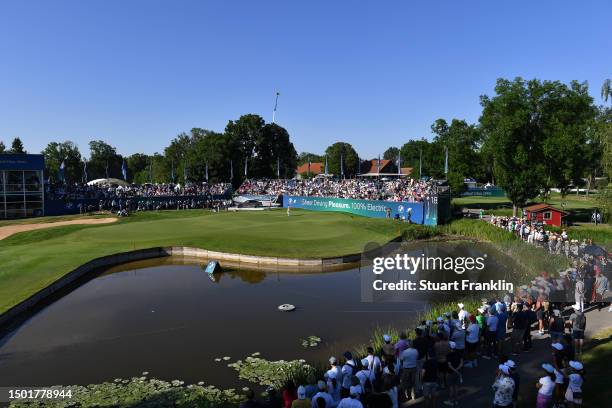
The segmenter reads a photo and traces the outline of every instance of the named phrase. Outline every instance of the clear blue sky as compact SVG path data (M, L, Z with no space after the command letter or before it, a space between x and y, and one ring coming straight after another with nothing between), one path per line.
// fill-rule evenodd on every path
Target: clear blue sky
M121 154L161 151L177 133L199 127L222 131L228 121L246 113L258 113L270 122L275 89L281 91L277 122L287 128L298 151L322 152L327 145L340 140L352 143L362 157L374 157L389 146L400 145L410 139L430 136L430 124L437 118L463 118L473 123L479 118L479 94L491 94L497 77L516 77L588 81L598 104L602 80L612 76L612 3L608 1L393 1L286 0L212 1L103 0L55 1L4 0L0 4L0 139L6 144L19 135L30 152L38 152L50 141L74 140L87 157L89 139L102 139L117 147Z

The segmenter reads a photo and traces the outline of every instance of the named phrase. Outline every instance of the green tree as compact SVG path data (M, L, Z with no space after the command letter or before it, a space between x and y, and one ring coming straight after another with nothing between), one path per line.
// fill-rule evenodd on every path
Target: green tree
M185 176L185 171L188 167L188 160L192 142L192 137L183 131L173 139L168 147L165 148L164 155L167 162L166 166L169 172L169 180L173 182L183 184L186 179ZM191 180L191 175L187 172L187 181Z
M607 102L609 97L612 97L612 80L608 79L605 79L602 85L601 92L601 98L605 101L603 102Z
M502 187L513 204L513 215L517 214L517 208L538 195L545 170L545 165L542 159L543 154L541 136L538 123L538 115L534 112L538 102L539 92L534 91L538 86L538 81L533 81L529 84L520 78L513 81L498 79L495 89L496 95L492 98L485 95L480 98L483 109L480 119L481 126L485 134L485 142L492 153L494 158L494 172L497 184Z
M121 172L122 160L122 156L117 153L116 148L100 140L95 140L89 142L90 157L87 163L88 179L106 178L108 172L108 177L113 178L123 178Z
M293 145L290 141L290 136L286 129L276 124L266 124L263 128L259 136L256 140L254 151L255 153L255 158L252 165L255 176L259 178L273 178L277 177L277 165L281 178L289 178L294 176L297 165L297 153Z
M303 164L308 163L310 160L311 163L318 162L324 162L324 155L320 155L313 153L307 152L303 152L298 155L297 161L297 165L299 166Z
M546 193L551 187L559 187L564 195L572 183L577 183L584 174L587 166L584 159L587 148L588 132L596 112L586 84L574 81L568 86L558 81L524 80L518 77L513 81L498 78L495 97L481 96L483 110L480 121L485 137L486 150L493 155L495 180L506 192L514 206L514 210L542 192Z
M149 166L151 161L151 157L145 154L140 153L136 153L132 155L125 158L127 169L128 182L132 183L143 184L149 182Z
M224 134L197 128L193 128L192 133L194 140L189 154L190 172L197 181L206 181L206 165L208 162L208 170L209 182L213 183L220 182L228 182L230 177L230 168L228 157L229 153L226 136Z
M328 147L325 151L328 161L328 169L329 173L339 177L341 176L341 170L340 161L342 156L343 163L344 175L347 178L355 176L359 162L359 158L357 153L354 149L351 144L343 142L336 142Z
M255 149L257 141L261 138L265 122L259 115L251 114L247 114L241 116L238 120L234 121L230 120L225 129L229 153L228 159L233 160L234 180L232 180L235 185L240 184L240 181L244 179L245 165L249 168L248 177L255 177L254 173L249 170L252 166L252 161L255 156Z
M390 147L386 149L383 155L383 159L388 160L392 160L390 161L396 162L400 150L396 147Z
M0 141L0 154L2 154L6 152L6 147L2 141Z
M439 176L442 172L439 168L442 162L439 160L441 159L440 152L437 152L437 147L424 138L417 140L410 140L401 147L400 152L402 163L402 167L407 167L412 168L411 176L415 178L424 177L428 176L433 177ZM422 174L419 174L419 168L420 164Z
M9 153L14 154L26 154L27 152L24 148L24 146L20 138L18 137L17 137L13 139Z
M83 163L81 154L76 144L70 141L49 143L41 153L44 157L45 161L45 171L49 180L54 181L60 181L60 165L64 162L64 180L68 184L82 181L83 173Z
M435 135L433 142L435 146L434 150L437 156L435 161L444 171L445 149L448 148L448 162L449 174L448 178L450 179L450 173L454 173L453 179L455 185L451 185L452 191L457 194L462 190L464 186L463 179L468 177L482 180L485 174L483 165L479 151L482 140L481 133L477 126L468 124L464 120L452 119L450 127L444 119L438 119L432 126L432 131ZM460 183L456 181L460 179Z

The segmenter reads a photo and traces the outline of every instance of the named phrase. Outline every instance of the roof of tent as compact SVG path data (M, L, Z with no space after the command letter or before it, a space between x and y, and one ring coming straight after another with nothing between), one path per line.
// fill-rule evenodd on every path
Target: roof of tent
M86 185L113 185L124 186L128 186L130 185L126 181L114 178L100 178L102 179L97 179L89 181Z

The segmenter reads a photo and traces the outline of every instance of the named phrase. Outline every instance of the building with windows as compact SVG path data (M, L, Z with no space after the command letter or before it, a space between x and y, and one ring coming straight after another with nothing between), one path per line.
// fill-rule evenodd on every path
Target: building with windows
M541 223L545 225L550 225L560 227L563 222L563 218L569 214L562 210L553 207L544 203L540 204L536 204L523 208L523 211L527 219L533 223Z
M40 216L44 215L44 159L42 155L26 154L2 154L0 157L0 219Z

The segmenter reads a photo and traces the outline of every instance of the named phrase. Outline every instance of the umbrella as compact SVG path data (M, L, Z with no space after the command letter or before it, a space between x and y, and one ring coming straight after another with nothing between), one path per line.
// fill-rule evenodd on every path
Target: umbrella
M596 245L588 245L588 246L584 248L584 253L594 256L594 257L605 256L607 255L607 252L602 248Z

